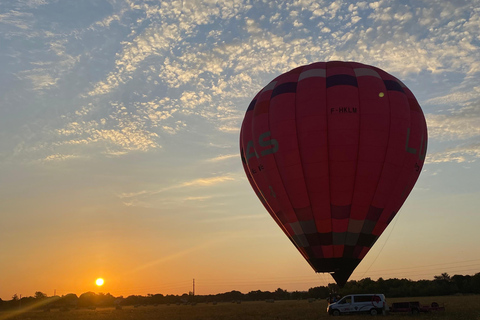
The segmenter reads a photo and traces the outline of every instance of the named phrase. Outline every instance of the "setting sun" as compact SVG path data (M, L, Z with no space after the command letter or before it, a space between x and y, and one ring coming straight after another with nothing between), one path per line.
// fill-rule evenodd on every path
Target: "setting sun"
M97 286L102 286L104 283L104 279L102 278L97 278L95 282Z

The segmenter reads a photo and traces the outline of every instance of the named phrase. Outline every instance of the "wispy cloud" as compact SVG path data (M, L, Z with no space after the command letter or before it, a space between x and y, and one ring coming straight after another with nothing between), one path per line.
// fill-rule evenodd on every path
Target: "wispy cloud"
M78 158L79 157L75 155L61 154L53 154L44 158L44 161L50 162L53 161L61 161L76 158Z
M451 162L460 163L466 163L475 162L480 159L480 143L475 143L473 144L469 144L455 148L446 150L447 151L437 152L432 154L428 154L426 161L427 164L435 164Z
M119 195L120 198L125 199L139 197L146 197L151 196L168 191L190 187L209 187L214 186L219 184L237 180L231 175L224 175L222 176L218 176L206 178L200 178L186 181L156 190L144 190L136 192L128 193L123 193Z
M443 114L426 114L430 140L437 141L442 143L451 142L455 142L455 147L449 147L451 143L441 151L437 151L433 153L429 153L426 160L427 163L466 162L472 162L477 161L480 157L480 145L478 142L480 138L480 99L472 102L462 103L464 107L458 108L450 108L449 111Z
M206 161L213 162L217 162L239 157L239 154L235 154L222 155L212 158L211 158Z
M193 186L212 186L221 183L235 180L232 176L228 175L224 175L226 176L220 176L208 178L202 178L189 181L182 183L178 185L179 188Z
M89 97L108 93L115 89L120 85L128 82L131 76L142 62L152 55L159 55L169 48L172 38L178 37L178 29L173 25L165 25L153 24L144 31L131 42L125 43L123 51L119 56L115 63L115 70L110 73L105 80L101 81L94 85L94 89L88 92Z
M425 105L449 105L462 103L470 101L475 99L480 100L480 87L473 87L473 90L471 89L467 91L461 91L449 93L445 95L429 99L425 101Z
M213 198L212 196L191 196L193 197L188 197L184 198L184 201L205 201L209 200Z
M138 116L125 114L124 113L125 108L119 105L114 117L103 118L99 121L93 120L68 123L65 127L56 130L56 133L63 138L61 142L57 143L59 145L93 145L100 142L104 142L109 144L111 150L117 149L116 152L129 151L137 150L138 151L146 151L150 149L162 147L156 141L158 134L143 127L143 122L138 120ZM112 121L114 126L110 128Z
M460 109L454 110L446 114L427 114L427 123L430 137L441 140L463 140L476 137L480 137L480 103L476 102L468 105Z

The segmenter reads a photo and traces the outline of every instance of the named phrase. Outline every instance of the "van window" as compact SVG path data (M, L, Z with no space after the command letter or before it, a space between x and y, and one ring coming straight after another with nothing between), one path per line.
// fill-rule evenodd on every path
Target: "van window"
M354 296L354 301L357 302L370 302L372 301L374 296L370 295L364 295L360 296Z
M340 304L350 304L352 302L352 298L351 296L347 296L343 298L337 303Z

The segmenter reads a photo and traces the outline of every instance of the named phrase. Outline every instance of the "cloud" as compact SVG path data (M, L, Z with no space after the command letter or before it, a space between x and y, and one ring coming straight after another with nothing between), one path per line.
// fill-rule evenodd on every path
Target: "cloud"
M0 23L6 25L7 25L15 28L9 32L13 34L27 30L31 28L33 15L32 13L18 11L16 10L11 10L0 14Z
M105 80L101 81L94 85L94 89L87 93L92 96L107 94L121 85L127 83L130 79L131 75L136 71L140 64L153 55L159 57L169 48L172 41L180 36L178 26L161 23L154 23L147 28L139 35L134 38L133 41L123 43L123 50L118 56L115 62L115 70L109 73Z
M437 152L432 154L428 154L425 163L430 164L435 164L451 162L460 163L467 163L476 162L480 157L480 142L472 144L461 146L441 152Z
M180 99L184 108L189 109L194 109L199 105L200 105L211 102L212 101L212 97L208 94L204 92L184 91L181 96Z
M426 116L429 133L429 137L445 141L452 140L464 140L472 138L480 137L480 100L475 103L472 103L458 110L454 110L447 114L427 114Z
M21 66L22 70L15 73L15 76L20 79L25 79L31 82L33 90L40 91L55 88L59 85L59 82L71 72L79 61L79 56L76 56L66 53L66 40L55 40L51 41L48 37L41 36L47 41L44 45L45 49L50 53L47 57L42 60L33 61Z
M184 198L184 201L204 201L212 199L212 196L190 196L192 197L188 197Z
M206 161L210 162L217 162L227 160L233 158L238 158L239 156L240 155L236 153L234 154L222 155L212 158L211 158Z
M148 19L141 20L148 26L125 43L115 62L115 70L111 71L104 80L98 82L89 94L93 96L118 91L120 85L132 82L132 75L137 74L142 70L152 75L148 79L170 88L169 103L178 108L168 115L179 114L202 117L213 123L219 131L237 133L242 116L237 105L232 104L233 100L253 96L274 75L295 67L321 59L365 60L370 63L380 65L391 72L402 76L427 70L437 73L461 68L468 72L466 65L473 65L479 58L468 39L459 49L458 44L465 37L452 31L441 21L435 23L437 28L443 32L432 30L423 35L413 33L411 27L412 21L427 19L452 8L446 4L432 10L421 6L417 10L388 1L369 3L347 4L336 2L327 5L314 1L302 0L283 5L272 14L270 19L243 15L237 16L249 34L233 36L228 29L215 27L220 20L226 26L240 23L230 13L240 14L251 9L240 1L228 1L222 7L208 2L192 1L181 5L177 2L158 5L144 4L136 6L136 10L146 11ZM179 131L186 122L182 122L182 126L164 123L156 125L171 135ZM206 44L197 40L203 36L198 31L200 25L208 25L211 30L206 35ZM299 22L318 24L319 28L299 30ZM251 10L264 10L261 4L254 4ZM149 118L162 117L166 115L151 112ZM454 12L457 17L463 16L465 8ZM461 65L455 63L460 55L465 63ZM293 28L286 34L284 28L287 24ZM156 62L153 67L147 63L154 57ZM283 16L282 9L287 9L290 14ZM470 23L474 24L473 16ZM389 22L395 20L395 25Z
M464 102L463 95L449 94L439 101L442 105L445 102L453 104L452 108L441 114L427 114L426 116L429 135L429 139L437 142L439 146L447 144L444 150L431 153L427 155L426 163L467 162L472 162L477 161L480 157L480 145L478 142L480 139L480 99ZM448 147L453 143L456 147Z
M476 99L480 100L480 87L476 86L478 87L473 87L473 90L465 91L461 91L449 93L445 95L429 99L425 101L425 105L447 105L458 104L470 101Z
M229 175L225 175L221 176L218 176L206 178L200 178L187 181L176 184L170 186L155 190L149 190L151 191L144 190L136 192L128 193L123 193L118 196L122 199L136 198L140 197L151 196L168 191L185 188L196 187L209 187L214 186L219 184L236 180L233 176Z
M100 118L99 120L87 120L96 109L91 106L82 108L75 112L71 117L73 121L68 122L64 127L56 130L55 131L61 140L55 144L58 146L67 145L94 145L102 142L107 144L106 149L108 154L113 155L118 155L128 151L147 151L151 149L156 149L161 148L157 140L159 134L145 127L145 120L142 115L135 112L128 112L125 106L121 103L112 103L111 105L114 111L107 117ZM168 119L168 112L164 112L163 116ZM159 114L153 113L153 115L161 118Z
M32 69L34 70L30 70L23 72L19 73L19 75L23 75L32 82L33 88L35 90L47 89L56 85L59 79L57 76L57 78L53 78L51 74L47 74L45 73L45 69Z
M238 0L223 1L223 6L218 6L215 2L201 1L186 1L163 2L159 5L147 4L135 5L136 10L144 11L151 24L140 33L134 37L132 41L124 42L122 51L118 56L115 63L116 67L103 81L98 82L88 94L92 96L105 94L128 82L131 76L144 61L153 56L159 59L166 56L160 76L172 85L178 87L179 84L184 83L196 78L197 74L189 72L179 72L178 61L170 61L168 56L176 56L170 54L173 48L187 43L186 40L193 35L193 30L198 26L212 23L214 19L219 18L226 19L234 17L241 11L248 10L249 6ZM205 70L215 73L219 63L210 64L210 59L203 59ZM198 61L198 56L194 54L189 54L187 61L194 63ZM196 48L195 52L203 53ZM138 23L145 22L142 18Z
M247 3L240 0L228 0L223 2L191 0L154 3L130 2L112 4L113 12L100 16L86 28L79 28L67 34L54 33L50 30L33 30L32 16L13 12L0 15L0 20L9 24L12 32L36 31L29 36L46 45L38 49L43 55L26 68L15 73L20 79L29 81L35 90L44 91L64 85L73 78L87 78L78 88L71 89L76 100L61 118L67 122L54 130L58 139L51 146L105 145L104 154L117 156L131 152L159 149L163 138L179 133L199 118L220 133L237 134L249 100L275 76L297 66L321 60L355 60L379 66L392 73L404 77L425 73L454 75L464 82L474 81L480 71L480 54L477 31L480 27L480 12L470 9L468 1L453 5L445 1L436 1L434 6L421 2L413 6L393 1L363 2L356 3L297 0L279 4L260 2ZM436 139L467 139L478 135L478 127L471 118L454 115L431 114L428 119L432 137ZM452 103L463 104L478 99L479 93L466 87L456 88L441 97L431 97L425 104L436 105ZM86 46L93 39L103 42ZM95 105L88 110L82 109L89 103ZM76 154L71 150L65 150L64 154ZM98 63L103 63L101 69L95 69ZM60 152L52 149L52 156Z
M248 33L253 34L259 33L263 31L255 21L254 19L251 19L247 17L245 20L246 25L246 29Z
M69 159L77 158L79 157L75 155L57 154L53 154L44 158L44 161L50 162L53 161L61 161Z
M235 179L231 176L228 175L224 176L220 176L208 178L202 178L189 181L183 183L177 186L180 188L184 187L199 186L212 186L221 183L229 181L234 181Z

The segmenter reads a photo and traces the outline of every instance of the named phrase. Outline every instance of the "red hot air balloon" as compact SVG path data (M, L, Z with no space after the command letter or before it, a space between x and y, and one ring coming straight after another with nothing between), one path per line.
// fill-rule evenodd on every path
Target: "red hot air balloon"
M240 138L241 157L248 180L269 213L316 272L330 272L339 286L344 286L354 270L396 214L408 196L421 172L427 150L427 128L423 112L411 91L398 79L378 68L354 62L331 61L314 63L296 68L277 77L260 91L249 105L242 124Z

